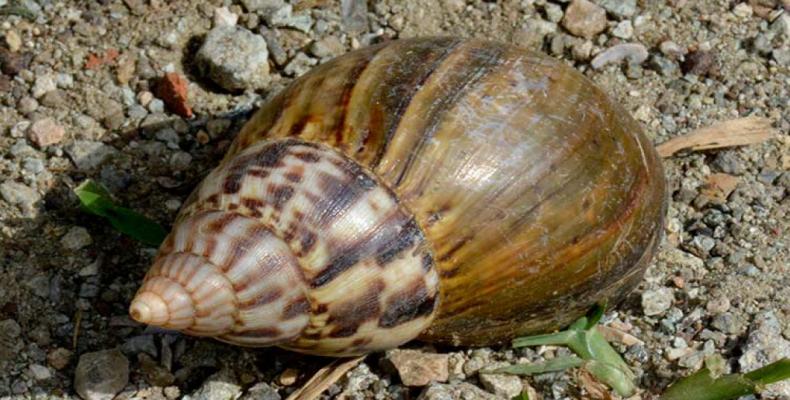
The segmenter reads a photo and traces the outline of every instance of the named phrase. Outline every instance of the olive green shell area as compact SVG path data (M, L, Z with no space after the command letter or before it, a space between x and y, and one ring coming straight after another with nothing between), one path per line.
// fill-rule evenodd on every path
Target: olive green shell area
M291 137L332 146L376 175L414 215L432 247L440 279L440 311L430 327L420 339L461 345L485 345L507 341L518 335L550 330L570 323L596 302L615 301L637 285L660 239L666 205L663 171L654 149L631 117L581 74L555 60L516 47L491 42L445 38L426 38L394 41L355 51L315 68L298 79L259 111L236 138L226 159L247 146L264 139Z

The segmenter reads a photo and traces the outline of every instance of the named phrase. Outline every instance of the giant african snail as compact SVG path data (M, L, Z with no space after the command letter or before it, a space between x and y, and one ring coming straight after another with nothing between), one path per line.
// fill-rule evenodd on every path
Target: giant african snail
M557 328L577 318L596 302L618 299L637 285L660 240L666 204L664 176L657 154L631 117L581 74L553 59L504 44L449 38L397 40L355 51L317 67L297 80L255 114L238 135L220 166L208 175L187 201L129 309L135 320L244 346L277 346L305 353L336 356L356 354L394 347L413 339L462 345L487 345L506 341L516 336Z

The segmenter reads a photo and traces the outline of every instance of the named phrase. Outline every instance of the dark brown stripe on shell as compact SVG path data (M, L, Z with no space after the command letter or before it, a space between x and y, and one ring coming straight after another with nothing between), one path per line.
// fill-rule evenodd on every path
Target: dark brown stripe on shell
M484 47L474 46L468 50L473 54L467 57L470 62L463 66L467 69L464 74L459 75L441 87L450 89L435 97L432 107L419 116L430 123L421 132L420 138L413 149L407 153L408 157L404 162L397 178L393 184L398 187L416 160L420 157L425 144L435 135L441 125L444 115L452 109L462 99L466 93L485 77L491 69L501 64L501 58L506 49L499 46ZM458 65L448 65L447 68L458 68Z
M283 141L275 141L265 146L257 152L236 156L227 168L227 174L223 183L223 192L227 194L232 194L236 193L240 190L242 181L247 174L252 171L260 170L260 168L270 168L281 165L282 158L288 154L289 147L302 143L288 140Z
M295 192L294 188L289 186L279 185L270 184L267 189L272 200L272 204L276 210L281 210L285 204L289 201Z
M268 304L280 298L284 293L283 288L276 288L265 292L251 300L246 302L239 303L239 309L248 309L257 307L263 305ZM234 290L235 288L237 292L241 289L236 289L234 285Z
M380 85L382 89L378 95L376 107L371 107L370 113L374 120L380 120L382 126L371 126L368 132L372 134L383 132L382 143L370 165L372 169L378 164L385 153L388 145L397 129L398 125L414 96L431 75L457 47L462 41L454 38L442 38L436 40L445 42L441 45L430 41L412 42L409 47L410 53L409 57L422 60L421 63L408 62L396 63L389 67L386 75L382 75ZM364 141L371 141L374 139L365 137ZM394 51L400 51L396 46Z
M351 208L365 193L373 187L370 183L372 179L363 174L359 175L350 175L348 170L343 170L347 173L344 178L339 178L327 173L321 173L318 177L318 187L321 192L321 196L314 205L312 217L317 227L329 227L333 221L344 215L347 210Z
M327 324L333 326L329 334L330 337L348 337L356 333L360 325L367 321L377 318L380 314L379 295L383 290L385 285L382 281L378 280L369 284L368 290L358 297L350 299L333 307L330 312Z
M304 297L300 297L285 306L282 315L283 319L288 320L297 317L301 315L306 315L310 310L310 304L308 300Z
M377 250L376 261L380 266L385 266L390 263L393 259L397 258L399 254L412 247L417 242L423 243L424 239L423 235L415 220L411 219L392 240Z
M280 336L284 333L277 328L273 327L269 327L267 328L261 328L249 330L239 332L235 332L231 335L235 337L254 338L272 338Z
M429 315L433 312L437 299L435 296L430 296L421 276L407 287L394 294L388 299L386 307L382 316L379 321L379 327L390 328L421 317Z
M383 221L365 236L352 243L330 243L330 248L336 249L331 260L326 267L321 270L313 279L311 283L311 287L319 287L329 282L346 270L361 261L367 259L376 255L378 250L384 247L386 243L396 242L399 234L411 220L399 210L398 210Z

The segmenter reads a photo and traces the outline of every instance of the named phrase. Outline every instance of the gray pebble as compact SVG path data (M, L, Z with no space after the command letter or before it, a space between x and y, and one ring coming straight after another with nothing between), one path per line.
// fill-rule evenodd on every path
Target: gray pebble
M263 27L259 28L261 34L265 40L271 57L274 62L277 66L284 66L288 60L287 54L277 39L277 35L273 31Z
M74 373L74 390L85 400L111 400L129 381L129 363L125 356L117 349L112 349L82 354Z
M602 0L597 3L611 14L619 18L627 18L631 17L636 14L637 8L636 3L638 2L635 0Z
M630 20L625 20L620 22L613 28L611 32L613 36L623 39L630 39L633 35L634 31L633 26Z
M52 372L46 366L38 364L31 364L29 368L31 374L33 378L39 381L50 379L52 376Z
M40 98L41 97L48 92L56 89L57 87L54 79L52 75L46 74L36 76L35 81L31 90L31 94L36 98Z
M367 1L363 0L341 0L341 18L346 31L352 33L360 33L368 30Z
M46 299L49 295L50 289L50 280L48 276L41 274L43 275L38 275L26 281L25 284L31 291L35 295Z
M93 243L92 238L87 230L83 227L76 226L69 229L69 230L60 240L61 245L65 248L69 250L78 250L83 248Z
M285 4L285 0L241 0L241 2L244 6L246 10L252 12L263 11L267 11L281 7Z
M741 162L739 158L732 152L728 151L720 151L716 156L711 165L716 169L721 172L729 174L739 175L743 173L744 167Z
M179 151L172 154L169 161L172 168L177 171L182 171L188 169L192 161L192 157L188 152Z
M782 358L790 357L790 341L782 336L782 323L774 311L761 311L755 318L746 341L742 349L743 355L737 360L742 371L751 371ZM774 396L778 398L790 396L790 381L786 380L766 387L763 396Z
M293 6L289 4L286 4L273 12L265 15L264 16L270 26L279 27L288 27L296 29L303 32L308 33L313 23L312 17L307 14L301 14L293 15Z
M24 210L32 210L35 203L39 201L41 197L37 191L21 183L9 181L0 184L0 196L8 203L19 206Z
M267 384L263 382L260 382L246 390L244 394L239 400L281 400L281 396L277 392L277 391Z
M66 99L67 99L65 92L59 89L58 89L47 92L40 99L41 105L51 108L63 108L67 103Z
M36 158L27 158L23 160L23 169L27 172L31 174L39 174L45 170L45 165L43 160Z
M228 91L237 91L247 89L259 89L265 87L269 81L269 72L267 44L264 38L240 27L220 26L211 30L206 37L205 41L197 53L196 62L201 72L215 83Z
M466 382L461 382L450 384L442 384L434 383L424 389L416 400L455 400L459 399L464 400L494 400L500 398L481 389L476 386Z
M650 316L658 315L662 314L672 306L674 299L674 294L671 288L662 287L656 290L645 291L642 295L641 302L644 314Z
M305 53L300 52L287 64L283 71L286 75L291 76L297 77L302 75L310 70L312 66L316 65L318 61L313 58L309 57Z
M139 353L148 353L152 357L156 357L158 353L156 349L156 343L154 343L154 335L141 335L139 336L133 336L127 339L126 340L121 347L121 350L128 355L136 355Z
M772 55L774 59L779 65L784 66L790 66L790 49L783 48L777 48L772 51Z
M133 120L141 120L147 116L148 115L148 111L143 106L139 105L133 105L128 109L127 113L129 118Z
M564 14L562 9L559 5L552 3L546 3L544 7L546 14L548 20L555 23L559 23L562 19Z
M25 96L20 99L17 105L17 110L23 114L28 114L33 112L37 110L39 106L39 104L36 99L30 96Z
M342 53L344 49L343 45L338 38L333 36L329 36L320 40L313 42L310 47L310 53L315 56L319 58L333 57L338 55Z
M480 374L479 379L484 388L498 396L510 399L520 394L523 388L521 380L518 376L501 374Z
M147 108L151 113L163 113L165 108L164 103L161 99L155 98L148 103Z
M742 325L742 321L734 314L729 312L725 312L717 315L711 322L711 326L720 331L729 334L737 334L741 329Z
M84 140L76 140L71 145L66 148L66 152L74 164L81 170L89 170L97 167L106 161L110 157L117 153L117 150L112 147L100 142Z
M199 400L236 399L241 393L241 387L237 381L235 374L231 370L224 369L207 378L202 384L191 396L192 399Z

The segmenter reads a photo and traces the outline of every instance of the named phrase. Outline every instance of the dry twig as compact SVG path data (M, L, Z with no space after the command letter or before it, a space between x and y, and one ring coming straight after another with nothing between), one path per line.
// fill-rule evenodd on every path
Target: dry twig
M291 394L286 400L312 400L318 398L326 389L343 376L350 370L360 363L365 357L364 355L348 359L339 359L334 361L321 369L307 382L299 389Z
M701 150L737 146L760 143L772 138L776 135L776 131L771 127L771 122L768 118L756 117L746 117L720 122L704 128L697 129L688 134L671 139L657 146L657 150L660 156L666 158L682 150Z

